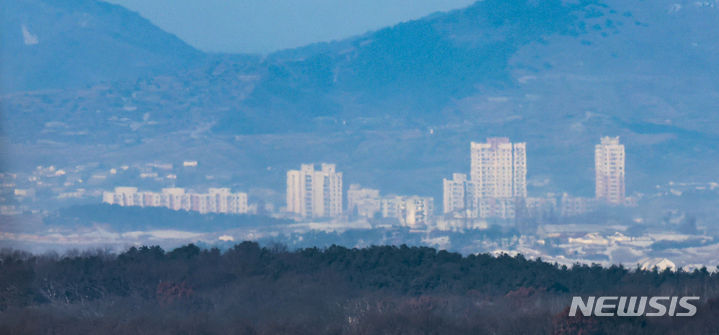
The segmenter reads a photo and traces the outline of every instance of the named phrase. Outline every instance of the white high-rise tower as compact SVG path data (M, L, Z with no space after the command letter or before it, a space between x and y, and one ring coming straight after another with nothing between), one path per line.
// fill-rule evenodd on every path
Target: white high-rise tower
M471 166L470 175L473 188L473 206L480 217L493 217L510 218L515 216L515 205L518 198L523 199L527 197L527 189L526 176L527 172L526 155L526 143L511 143L508 138L488 138L486 143L471 142Z
M595 146L596 198L611 204L620 204L624 203L625 197L625 152L624 145L619 143L619 137L601 137L601 143Z
M471 142L471 181L476 184L478 190L477 197L501 198L520 197L526 197L527 193L526 175L527 171L526 160L526 143L511 143L508 138L488 138L486 143Z
M316 171L313 164L302 164L300 170L291 170L287 172L287 211L298 214L304 217L335 217L342 214L342 172L336 172L334 164L328 164L322 163L321 170Z

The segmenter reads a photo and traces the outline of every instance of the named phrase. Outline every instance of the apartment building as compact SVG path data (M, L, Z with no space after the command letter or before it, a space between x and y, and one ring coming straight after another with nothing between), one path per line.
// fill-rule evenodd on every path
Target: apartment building
M331 164L321 163L321 170L315 170L314 164L302 164L300 170L289 170L287 173L287 186L286 191L287 211L303 217L336 217L342 215L342 173L336 171L335 164Z
M596 187L596 198L601 201L615 205L623 204L625 200L625 152L624 145L619 143L619 137L601 137L601 143L595 146L595 169L596 177L595 181Z
M242 192L232 193L229 188L210 188L207 193L195 193L187 192L182 188L165 188L160 192L138 191L137 187L116 187L113 192L103 192L103 202L123 206L156 207L163 207L175 210L179 210L194 211L202 214L211 213L242 214L248 212L247 198L247 194Z

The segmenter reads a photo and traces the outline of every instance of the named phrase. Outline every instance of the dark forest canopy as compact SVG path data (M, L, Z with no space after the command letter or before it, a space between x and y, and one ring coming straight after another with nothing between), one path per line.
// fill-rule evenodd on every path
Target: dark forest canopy
M596 265L561 266L518 256L462 255L425 247L383 246L355 249L333 246L324 249L312 248L289 251L282 245L261 246L253 242L243 242L224 252L217 249L202 249L192 244L168 251L156 246L132 248L120 254L100 252L63 255L34 255L5 249L0 256L0 333L84 333L92 331L106 333L226 333L228 328L243 333L470 333L534 333L571 332L581 329L598 332L629 331L636 333L655 333L659 332L698 333L719 329L719 275L702 269L693 272L645 271L617 266L606 268ZM695 295L703 298L697 316L684 320L657 318L568 318L565 313L573 295Z

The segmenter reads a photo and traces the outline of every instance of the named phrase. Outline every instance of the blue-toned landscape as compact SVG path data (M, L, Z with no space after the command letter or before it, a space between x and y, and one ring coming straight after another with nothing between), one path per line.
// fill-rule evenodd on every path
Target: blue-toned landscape
M97 328L109 333L222 333L226 327L257 334L294 333L559 333L715 333L719 252L719 1L522 0L402 4L399 0L382 4L362 3L281 0L273 5L249 0L199 5L190 1L145 3L131 0L0 0L0 293L0 333L84 333ZM679 322L671 318L566 318L573 295L700 295L698 316ZM151 327L142 314L156 308L166 327ZM49 326L32 327L26 320L51 316ZM292 313L309 305L323 313ZM277 307L283 323L267 317ZM327 299L313 297L328 286ZM143 267L168 271L143 274ZM225 297L239 295L243 303ZM184 319L191 310L197 319Z

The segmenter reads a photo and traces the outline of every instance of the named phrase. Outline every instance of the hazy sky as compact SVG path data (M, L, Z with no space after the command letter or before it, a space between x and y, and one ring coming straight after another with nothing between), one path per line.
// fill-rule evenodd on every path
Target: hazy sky
M467 6L475 0L105 0L113 3L120 4L139 13L163 29L176 35L197 48L207 51L264 53L280 49L296 47L315 42L339 39L424 16L437 11L444 11Z

